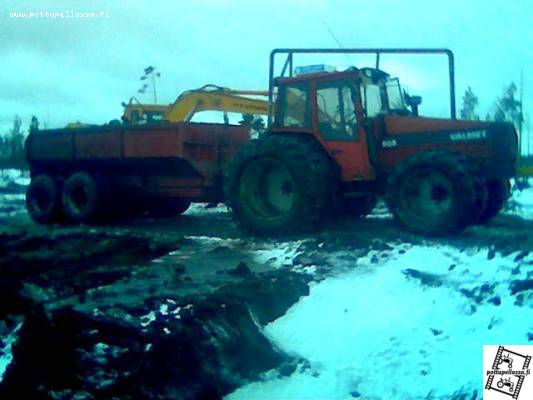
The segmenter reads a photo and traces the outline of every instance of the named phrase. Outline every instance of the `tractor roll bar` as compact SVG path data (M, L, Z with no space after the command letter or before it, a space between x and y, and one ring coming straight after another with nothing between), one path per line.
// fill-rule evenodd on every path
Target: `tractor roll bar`
M380 57L381 54L445 54L448 58L449 80L450 102L450 115L452 119L456 119L455 94L455 85L454 56L451 50L444 48L305 48L279 48L271 51L270 55L269 76L269 115L268 122L270 126L272 115L273 96L274 82L274 68L275 58L277 54L286 54L287 56L281 74L283 78L287 69L289 70L289 76L293 75L293 54L318 54L320 53L339 54L357 53L362 54L376 54L376 69L379 69Z

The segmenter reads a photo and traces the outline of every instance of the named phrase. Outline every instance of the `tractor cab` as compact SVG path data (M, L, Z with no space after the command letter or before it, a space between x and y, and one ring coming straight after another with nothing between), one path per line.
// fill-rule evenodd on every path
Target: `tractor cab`
M375 179L375 171L369 158L367 133L373 119L385 115L416 115L416 107L409 109L404 93L397 78L391 78L389 74L377 68L359 68L351 67L345 71L337 72L325 67L321 69L316 66L296 67L297 76L276 79L274 83L277 93L274 117L271 127L271 132L305 132L313 135L321 142L328 152L343 167L342 172L344 182Z
M306 67L297 67L295 71L314 71L310 73L301 73L291 78L279 78L274 81L274 85L277 89L277 104L274 116L273 126L279 128L311 128L313 124L313 116L318 117L318 126L328 132L329 139L348 139L357 135L355 127L356 120L361 120L387 114L398 115L418 115L418 106L421 102L421 96L409 96L403 91L398 78L393 78L387 73L381 70L373 68L359 68L352 67L342 72L316 72L319 67L314 65ZM324 70L329 69L325 65Z

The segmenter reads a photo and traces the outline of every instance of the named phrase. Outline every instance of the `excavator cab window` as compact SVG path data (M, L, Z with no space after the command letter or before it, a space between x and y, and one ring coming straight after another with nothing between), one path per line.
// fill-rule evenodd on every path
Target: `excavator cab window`
M357 140L357 123L354 102L355 95L353 85L346 81L340 81L336 80L317 84L317 105L318 123L319 129L326 139L334 141Z
M276 125L280 127L297 128L310 128L310 113L309 88L307 83L294 83L281 86L278 101L278 116Z
M149 112L145 112L146 118L146 122L149 123L161 122L163 119L163 114L165 113L157 111L153 112L147 111Z
M140 116L140 114L138 110L132 110L131 113L130 123L131 123L135 124L139 122Z

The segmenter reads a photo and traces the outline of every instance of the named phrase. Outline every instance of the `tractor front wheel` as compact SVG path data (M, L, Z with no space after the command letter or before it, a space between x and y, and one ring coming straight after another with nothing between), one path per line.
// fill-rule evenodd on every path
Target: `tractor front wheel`
M398 166L390 176L387 182L386 195L387 203L397 222L406 229L415 233L427 235L444 235L458 232L473 222L473 216L477 216L479 212L476 208L478 201L475 184L475 177L469 171L467 162L462 156L444 152L435 151L421 154L413 157Z
M478 222L483 224L489 222L504 206L510 194L510 184L508 180L500 179L488 179L485 184L486 194L486 198L485 205L478 218Z

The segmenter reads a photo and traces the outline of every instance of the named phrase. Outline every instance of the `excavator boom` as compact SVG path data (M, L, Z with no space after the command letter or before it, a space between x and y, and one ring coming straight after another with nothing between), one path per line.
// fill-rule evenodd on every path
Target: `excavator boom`
M155 122L161 120L172 122L189 122L195 113L203 111L217 111L241 113L245 114L268 115L268 102L265 100L256 99L244 96L268 96L269 92L260 90L234 90L214 85L206 85L201 88L184 92L177 98L175 102L169 105L141 104L136 98L132 97L127 105L124 103L124 113L122 118L124 122L132 123L149 122Z
M207 85L199 89L185 92L179 96L175 102L169 108L162 119L172 122L190 121L195 113L203 111L217 111L232 112L248 114L268 115L268 102L265 100L254 99L242 96L247 95L268 96L268 91L260 91L248 90L236 91L212 85Z

